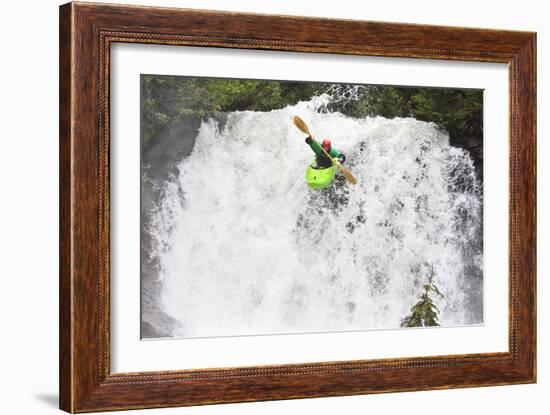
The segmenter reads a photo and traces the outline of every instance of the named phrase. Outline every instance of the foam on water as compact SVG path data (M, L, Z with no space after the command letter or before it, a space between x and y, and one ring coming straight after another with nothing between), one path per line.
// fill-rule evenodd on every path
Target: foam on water
M271 112L239 112L230 114L222 130L214 120L202 123L192 154L178 165L179 174L166 184L163 198L154 214L150 230L154 243L152 255L158 259L162 287L161 304L163 310L179 322L172 335L185 337L396 328L414 305L432 267L443 298L434 298L442 325L460 325L482 322L467 307L471 279L482 276L482 256L480 236L482 200L472 161L466 151L450 146L448 136L433 125L413 119L349 118L337 113L319 113L317 109L326 103L326 96ZM293 115L300 115L321 138L330 137L335 147L348 156L347 165L360 182L355 187L339 180L330 190L314 191L308 189L304 179L305 169L313 154L292 122Z

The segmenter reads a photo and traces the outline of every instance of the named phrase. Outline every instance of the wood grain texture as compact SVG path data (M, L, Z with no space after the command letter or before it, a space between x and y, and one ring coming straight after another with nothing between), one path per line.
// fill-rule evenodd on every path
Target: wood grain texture
M71 121L73 117L71 105L72 99L71 74L72 38L72 21L69 7L61 8L59 21L60 25L59 79L60 77L59 92L60 111L59 118L60 144L59 167L60 171L59 182L60 193L59 208L59 235L60 249L59 268L60 272L59 295L59 341L60 357L59 362L60 384L60 393L59 400L61 409L71 410L73 401L72 394L73 375L72 365L72 322L71 317L72 313L71 262L72 249L70 232L71 218L71 152L72 130Z
M535 318L536 268L536 37L534 33L342 20L79 3L70 3L60 8L60 407L67 412L80 412L325 396L331 396L534 382L536 377L536 322ZM310 363L277 366L136 373L110 373L109 297L110 276L109 161L110 136L109 100L110 45L117 42L161 44L273 50L509 63L510 72L510 240L509 245L510 313L509 352L420 358Z

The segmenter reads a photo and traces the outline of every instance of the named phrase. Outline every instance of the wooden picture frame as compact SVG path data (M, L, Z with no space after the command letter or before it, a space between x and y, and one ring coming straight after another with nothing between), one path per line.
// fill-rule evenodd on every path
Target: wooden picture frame
M252 14L79 3L70 3L60 7L60 408L69 412L83 412L329 396L527 383L536 382L536 33L523 32ZM151 44L203 46L223 48L252 49L505 63L509 64L509 169L509 352L340 362L314 362L273 366L135 373L110 373L110 285L109 96L110 46L118 42Z

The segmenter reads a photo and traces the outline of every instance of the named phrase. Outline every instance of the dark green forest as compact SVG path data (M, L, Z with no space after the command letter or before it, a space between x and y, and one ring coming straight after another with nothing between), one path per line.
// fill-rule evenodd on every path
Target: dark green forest
M283 108L311 98L329 91L340 91L352 88L352 85L320 83L288 82L256 80L233 80L150 75L142 75L141 82L142 139L144 145L148 145L167 127L179 121L183 116L191 114L203 117L219 112L227 112L240 110L265 111ZM402 117L413 117L419 120L433 122L448 131L452 141L472 137L482 138L483 102L483 92L479 90L451 89L437 88L381 86L370 85L361 87L352 99L335 100L322 111L338 111L346 115L357 118L368 116L382 116L387 118Z

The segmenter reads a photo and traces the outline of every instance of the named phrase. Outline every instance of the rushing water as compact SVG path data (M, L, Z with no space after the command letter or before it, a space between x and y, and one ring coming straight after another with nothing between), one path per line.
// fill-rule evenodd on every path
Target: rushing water
M230 114L222 129L212 120L202 124L191 155L180 162L177 175L167 182L149 227L161 282L160 308L178 322L171 336L187 337L397 328L416 302L431 269L435 272L435 282L444 297L434 298L442 326L482 323L482 243L481 238L482 194L470 155L464 150L450 146L447 134L431 124L411 119L349 118L337 113L318 113L324 102L322 97L295 106L270 112L239 112ZM305 169L313 154L292 122L293 115L300 115L320 139L330 137L335 147L347 156L347 166L360 181L355 187L339 179L329 190L309 191L304 180Z

